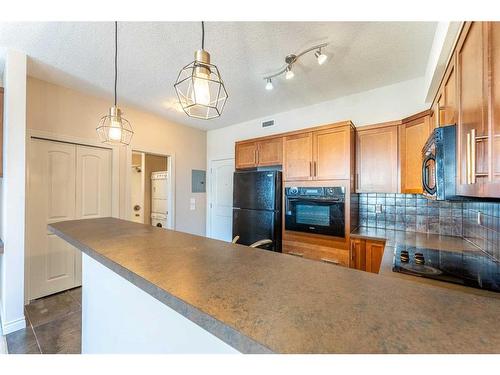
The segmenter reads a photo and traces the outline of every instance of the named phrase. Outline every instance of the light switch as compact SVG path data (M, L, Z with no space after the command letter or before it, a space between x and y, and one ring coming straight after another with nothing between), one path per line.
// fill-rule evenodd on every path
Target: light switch
M382 205L380 204L376 204L375 208L375 212L378 213L382 213Z
M195 210L196 208L196 202L195 198L190 198L190 210Z

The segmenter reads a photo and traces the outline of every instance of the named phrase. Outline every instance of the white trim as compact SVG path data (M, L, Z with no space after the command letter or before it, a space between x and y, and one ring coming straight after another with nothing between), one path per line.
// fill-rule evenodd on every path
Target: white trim
M26 321L24 316L21 317L10 321L5 323L2 319L2 329L3 335L6 335L13 332L17 331L26 327Z
M206 202L206 214L207 212L206 221L206 237L211 238L212 234L211 229L212 231L212 225L211 221L212 215L211 216L212 210L212 205L211 205L213 197L212 192L212 167L214 162L221 161L231 160L235 161L235 155L224 156L226 157L220 157L213 159L208 160L207 166L206 181L206 189L207 193Z
M167 225L169 229L175 230L175 218L176 214L175 203L176 202L175 197L176 186L175 179L175 153L167 150L148 147L146 146L134 145L126 148L126 167L125 184L126 188L125 195L126 199L125 208L122 219L129 220L128 216L131 211L131 186L132 172L130 166L132 163L132 152L141 152L145 154L167 157L167 169L169 173L169 185L168 204L170 212L168 219Z

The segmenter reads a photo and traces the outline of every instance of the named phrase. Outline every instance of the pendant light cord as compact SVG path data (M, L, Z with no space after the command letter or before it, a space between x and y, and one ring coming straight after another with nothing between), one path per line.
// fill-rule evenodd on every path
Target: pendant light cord
M202 30L202 50L204 50L204 46L205 34L204 25L204 21L201 22Z
M115 21L115 54L114 67L115 71L114 90L114 104L116 108L117 102L117 48L118 41L117 32L118 25L117 27L117 21Z

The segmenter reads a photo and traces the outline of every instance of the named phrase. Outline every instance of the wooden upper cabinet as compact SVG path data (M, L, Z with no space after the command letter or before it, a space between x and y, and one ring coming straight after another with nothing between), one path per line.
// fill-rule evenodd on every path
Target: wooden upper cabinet
M284 177L285 181L307 180L311 180L313 175L312 170L313 166L312 159L312 150L313 138L311 132L307 132L286 136L284 139Z
M408 119L405 119L399 129L400 157L401 192L411 194L420 194L423 192L421 174L422 166L422 150L429 136L434 128L434 124L431 123L430 114L430 110Z
M257 142L257 159L258 166L267 166L282 165L283 156L283 139L284 138L280 137L262 140Z
M453 59L448 68L444 78L443 93L444 98L442 103L440 103L440 108L443 108L445 110L440 112L440 121L439 126L443 126L456 124L457 120L457 100L456 96L457 92L456 87L456 82L455 65Z
M235 146L235 168L237 169L248 168L252 168L257 166L257 142L237 142Z
M328 179L350 179L350 128L348 127L335 128L313 132L313 174L314 178L319 180Z
M386 126L362 128L358 128L356 139L356 163L357 167L356 184L356 191L360 192L398 193L399 187L398 158L398 127L401 122L393 122Z
M481 22L472 22L465 25L458 43L456 53L456 70L458 86L458 130L457 187L457 194L464 195L482 196L482 183L487 174L487 167L488 151L486 139L488 133L485 88L485 64L487 60L485 54L485 24Z

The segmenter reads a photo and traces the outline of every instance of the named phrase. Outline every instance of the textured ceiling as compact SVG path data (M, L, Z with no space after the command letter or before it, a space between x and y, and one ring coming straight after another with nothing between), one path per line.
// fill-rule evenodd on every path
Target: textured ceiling
M148 110L176 122L204 129L212 129L301 107L417 77L424 73L436 26L434 22L205 22L205 48L211 53L212 61L219 67L230 97L221 118L207 121L191 119L179 111L173 86L180 68L192 61L194 51L200 48L201 28L199 23L187 22L119 22L119 102ZM2 71L6 49L13 48L24 51L30 56L28 69L30 76L86 92L111 98L113 85L114 27L112 22L40 22L36 23L0 23L0 67ZM274 72L283 65L284 56L322 42L331 43L324 51L330 56L328 62L320 67L316 62L313 54L306 55L295 67L295 79L286 82L284 77L274 80L275 89L269 92L264 89L263 75Z

